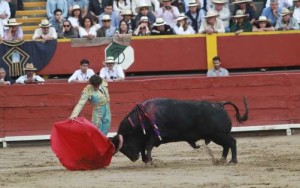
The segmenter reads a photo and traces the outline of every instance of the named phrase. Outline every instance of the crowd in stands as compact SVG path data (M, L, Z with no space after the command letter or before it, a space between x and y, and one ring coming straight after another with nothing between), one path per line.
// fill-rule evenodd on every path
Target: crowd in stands
M299 29L300 19L300 0L266 0L265 6L260 16L256 5L250 0L144 0L47 0L46 7L48 19L41 22L40 26L34 34L33 39L40 39L44 40L60 38L85 38L92 39L96 37L110 37L116 34L130 34L135 36L156 35L167 35L176 34L180 35L201 33L206 34L230 32L234 32L238 33L242 32L284 30L295 30ZM14 17L13 13L16 9L23 10L23 1L0 0L0 38L6 40L21 39L18 37L5 38L4 36L7 30L17 30L18 36L22 36L21 23L9 19Z

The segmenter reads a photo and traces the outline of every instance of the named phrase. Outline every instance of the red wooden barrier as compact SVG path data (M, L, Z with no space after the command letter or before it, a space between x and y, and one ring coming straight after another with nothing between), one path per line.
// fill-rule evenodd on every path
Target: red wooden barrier
M181 99L206 100L213 101L222 101L229 100L237 104L243 113L244 109L242 103L242 98L247 95L248 99L250 112L249 114L250 120L241 126L278 124L293 123L300 123L300 72L295 73L281 73L273 74L269 73L250 75L234 75L229 77L219 78L209 78L198 76L152 78L128 80L127 81L110 83L109 87L111 96L112 124L111 132L115 132L120 122L135 104L151 98L166 97ZM82 90L85 84L49 83L38 85L16 85L0 87L0 138L6 136L37 135L50 134L51 128L54 122L62 120L68 117L79 98ZM90 119L91 108L90 104L85 106L82 115ZM237 126L232 114L233 110L231 107L225 107L230 111L234 126Z
M218 54L221 58L224 66L230 69L250 68L271 67L280 67L299 66L298 54L297 50L300 46L296 41L300 40L300 33L284 33L279 33L267 35L243 35L237 36L230 34L216 35L217 39L217 44ZM184 71L194 71L207 70L207 50L212 50L207 48L205 35L194 35L189 37L179 36L156 37L152 36L145 39L133 38L131 45L135 52L135 63L126 71L131 73L140 72ZM45 75L60 74L72 74L79 66L80 59L86 58L90 60L91 66L95 72L99 72L104 58L104 50L107 46L72 48L70 42L59 42L56 51L52 60L39 74Z

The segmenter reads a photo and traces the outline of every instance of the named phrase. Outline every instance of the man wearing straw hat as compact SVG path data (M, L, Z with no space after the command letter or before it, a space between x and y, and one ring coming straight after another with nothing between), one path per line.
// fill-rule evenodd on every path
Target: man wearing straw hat
M185 14L188 18L188 22L190 26L191 25L195 31L197 33L200 27L202 20L204 19L205 13L204 9L200 8L199 9L199 5L195 0L191 0L189 3L188 8L189 6L189 11Z
M115 27L111 25L111 20L112 20L110 16L108 15L103 15L101 20L102 24L101 29L100 27L97 31L97 35L95 36L100 37L112 37L114 34L116 29Z
M105 61L103 63L105 67L101 68L99 76L104 80L108 82L124 80L125 79L125 75L123 71L121 66L115 63L114 57L109 56L111 57L107 57Z
M275 26L278 19L279 18L282 11L282 8L280 7L278 7L278 0L271 0L270 3L270 7L265 7L262 12L262 16L265 16L269 21L270 19L271 24L274 26Z
M35 74L36 69L37 70L32 63L27 63L24 69L23 70L25 71L25 75L19 77L16 81L16 83L21 84L30 84L43 83L46 81L43 78Z
M103 13L99 15L98 19L99 21L99 25L101 26L104 24L100 21L102 21L102 17L105 15L109 15L111 19L111 26L116 27L114 28L118 28L119 27L119 23L120 21L119 16L113 9L113 5L111 4L106 4L104 10L104 12Z
M155 23L153 25L152 32L151 30L151 35L173 35L174 33L173 29L168 25L166 24L168 23L164 22L163 18L157 18Z
M176 24L174 20L180 15L179 11L177 7L171 5L171 0L162 0L162 2L163 6L158 10L158 14L157 17L159 17L163 18L165 22L173 28L175 24Z
M228 6L225 6L226 3L226 5L228 4L228 0L212 0L214 6L213 10L215 10L219 15L219 17L222 21L225 28L225 31L228 32L230 31L229 24L231 14Z
M249 19L250 23L251 21L251 24L255 22L258 16L257 17L257 13L256 10L252 7L255 5L251 5L252 1L253 0L236 0L232 3L236 5L234 10L233 13L236 14L237 10L241 10L243 13L248 15L247 19Z
M20 25L23 24L18 22L17 22L15 18L11 18L13 19L9 19L8 24L4 25L9 28L4 32L3 40L10 41L19 41L23 40L23 31Z
M154 8L155 15L157 13L160 7L160 4L158 0L131 0L132 4L131 6L132 10L132 11L135 15L139 13L139 10L136 8L146 5L150 7L151 7L151 11L153 6Z
M275 28L275 30L285 30L283 31L290 30L298 30L299 28L299 26L297 20L292 17L291 16L292 12L288 9L287 8L283 8L282 11L281 16L277 21Z
M231 23L230 27L230 31L233 32L239 33L242 32L252 32L252 27L253 27L248 18L248 14L243 14L245 13L241 10L237 10L236 15L232 16L233 20Z
M145 16L147 17L150 24L152 27L152 25L155 21L156 17L155 16L152 12L152 8L149 4L145 3L140 3L140 5L135 9L137 14L135 17L136 22L136 26L138 26L140 21L141 17Z
M36 29L32 38L35 40L36 39L40 39L44 42L48 40L58 39L57 38L57 34L55 30L55 28L51 27L51 25L48 20L44 19L46 20L41 20L41 23L38 25L41 27Z
M217 12L213 10L209 10L207 13L206 17L205 15L205 20L202 21L199 31L199 33L207 34L220 33L225 33L225 28L222 21L217 17L219 16Z
M129 27L129 31L130 30L134 31L136 27L136 22L134 18L132 17L134 16L131 10L124 10L121 12L122 20L119 22L125 21Z

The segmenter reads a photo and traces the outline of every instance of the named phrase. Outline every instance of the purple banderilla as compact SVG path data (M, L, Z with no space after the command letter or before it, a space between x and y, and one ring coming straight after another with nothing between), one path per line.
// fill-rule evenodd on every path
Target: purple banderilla
M161 141L162 139L160 135L160 132L156 124L152 119L150 115L146 111L144 108L144 106L140 104L137 104L137 105L141 112L143 112L144 115L148 120L153 128L156 135ZM143 133L146 134L144 122L143 122L141 114L139 113L138 115L141 126L143 130ZM133 123L131 118L129 117L128 119L130 123L133 127L135 127Z

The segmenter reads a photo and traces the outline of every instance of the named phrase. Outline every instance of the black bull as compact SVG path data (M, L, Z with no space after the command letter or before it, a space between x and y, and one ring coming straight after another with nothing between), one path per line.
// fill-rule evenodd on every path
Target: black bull
M206 144L207 144L211 141L223 147L222 160L226 160L230 148L232 153L232 158L230 162L237 163L237 156L236 141L231 135L232 124L229 116L224 107L226 105L230 105L234 107L236 114L236 118L239 123L248 120L248 111L246 98L244 100L245 112L242 117L236 105L231 102L219 102L197 101L188 101L169 99L152 99L134 107L134 108L123 120L120 125L116 136L112 138L112 142L115 146L116 152L120 151L132 161L136 161L139 157L139 153L141 153L143 162L152 162L151 152L154 146L158 147L160 144L181 141L186 141L195 149L200 147L196 143L199 139L204 139Z

